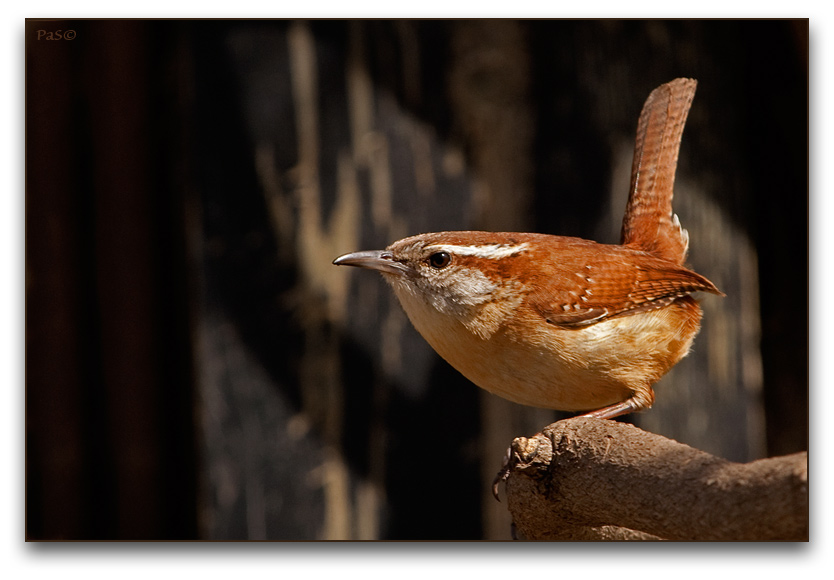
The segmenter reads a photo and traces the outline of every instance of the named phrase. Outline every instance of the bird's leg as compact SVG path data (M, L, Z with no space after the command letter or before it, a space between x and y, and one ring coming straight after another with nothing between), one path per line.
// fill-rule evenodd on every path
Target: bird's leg
M611 419L633 412L645 410L651 408L655 398L654 392L652 388L648 386L648 389L637 391L633 396L626 400L597 410L580 415L582 417L589 417L603 419Z
M654 402L655 396L652 388L649 386L636 390L632 396L624 401L593 411L577 416L604 419L612 419L632 412L645 410L651 407ZM494 497L499 501L498 489L500 485L508 479L512 469L511 464L514 448L518 438L506 451L501 468L496 475L493 481L492 489ZM529 450L525 452L535 458L535 449Z

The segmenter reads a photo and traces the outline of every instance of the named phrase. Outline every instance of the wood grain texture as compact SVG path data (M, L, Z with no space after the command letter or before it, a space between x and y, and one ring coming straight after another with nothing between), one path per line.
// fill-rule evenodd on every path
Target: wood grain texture
M576 417L550 425L535 437L515 439L507 488L507 501L516 526L524 537L531 540L563 540L660 539L684 541L808 541L808 497L807 454L802 453L744 463L734 463L622 423Z

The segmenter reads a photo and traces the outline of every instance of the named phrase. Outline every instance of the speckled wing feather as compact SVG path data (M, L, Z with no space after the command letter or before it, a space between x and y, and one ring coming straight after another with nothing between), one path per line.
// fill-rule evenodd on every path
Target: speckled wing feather
M646 251L680 265L684 263L688 247L688 235L672 212L673 187L682 133L697 85L696 80L680 78L663 85L653 90L645 103L639 120L632 168L631 189L622 228L622 243Z
M543 283L536 287L528 298L531 307L552 324L568 328L584 326L615 317L628 315L660 308L683 296L699 291L721 294L709 280L696 273L662 259L627 248L617 248L621 251L606 254L604 258L574 265L571 272L559 272L559 284ZM642 254L638 260L631 258L638 253Z

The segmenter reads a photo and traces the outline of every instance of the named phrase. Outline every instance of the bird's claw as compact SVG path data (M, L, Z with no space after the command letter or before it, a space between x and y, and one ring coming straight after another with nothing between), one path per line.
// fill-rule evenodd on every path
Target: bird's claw
M498 494L499 485L508 479L511 471L510 461L512 456L512 447L509 447L505 454L502 466L496 475L493 481L492 488L493 495L496 500L500 502L499 492Z

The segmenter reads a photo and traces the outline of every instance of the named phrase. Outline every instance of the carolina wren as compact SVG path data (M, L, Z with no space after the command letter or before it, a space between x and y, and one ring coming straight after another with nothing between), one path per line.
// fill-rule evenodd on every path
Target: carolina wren
M619 245L606 245L577 238L531 233L460 231L422 234L397 241L384 250L350 253L337 258L333 264L357 266L379 271L391 286L414 327L447 362L483 389L521 404L567 411L591 411L586 415L607 418L649 408L654 400L653 384L686 355L700 325L701 309L690 294L699 291L722 294L709 280L683 266L689 239L671 208L674 176L682 131L695 90L695 80L677 79L652 91L639 119L630 192Z

